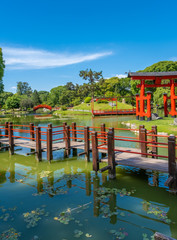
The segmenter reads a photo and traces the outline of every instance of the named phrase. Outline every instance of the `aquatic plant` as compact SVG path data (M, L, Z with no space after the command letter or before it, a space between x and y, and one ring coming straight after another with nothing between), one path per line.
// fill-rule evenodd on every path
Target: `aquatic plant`
M111 233L114 237L114 239L125 239L126 237L127 235L128 237L128 234L125 230L124 228L120 228L118 231L114 230L110 230L109 233Z
M154 240L154 235L153 235L149 238L148 239L148 235L145 233L142 234L143 240Z
M42 219L41 217L42 215L47 217L49 214L50 213L46 212L44 208L40 209L41 208L35 208L37 209L33 210L30 212L23 213L24 221L27 222L27 226L25 227L29 228L37 226L38 221Z
M41 171L43 172L39 173L40 178L42 178L49 177L52 172L50 171Z
M95 191L104 198L103 195L108 195L113 193L115 194L119 194L121 197L126 196L130 196L132 194L137 190L133 189L129 191L125 188L119 189L115 188L111 188L101 187L99 189L98 187Z
M90 206L88 205L92 203L90 202L82 205L80 205L75 208L69 208L65 211L61 212L59 215L59 217L54 217L54 220L58 221L63 224L69 224L70 221L74 220L76 221L74 222L76 223L81 226L82 226L82 225L79 220L75 220L76 219L73 217L73 213L79 213L88 208Z
M145 201L143 201L142 204L147 206L147 211L146 209L147 214L152 214L158 218L158 219L163 221L164 222L169 224L170 222L171 224L171 220L168 218L167 214L168 213L164 211L163 208L158 207L160 206L156 206L149 202Z
M74 230L74 237L77 238L79 238L82 234L83 236L83 232L79 230L75 229L77 230Z
M6 221L5 222L10 220L13 221L14 220L14 216L13 216L12 212L16 211L17 207L5 209L2 205L0 208L2 212L2 214L0 216L0 220Z
M3 240L18 240L21 235L21 233L16 231L14 228L9 228L11 229L6 230L3 232L2 233L0 236L0 239Z
M52 187L49 183L43 183L43 188L41 192L31 194L34 196L38 196L47 194L52 196L59 195L67 194L68 192L67 190L59 187L55 189L54 189L53 185Z

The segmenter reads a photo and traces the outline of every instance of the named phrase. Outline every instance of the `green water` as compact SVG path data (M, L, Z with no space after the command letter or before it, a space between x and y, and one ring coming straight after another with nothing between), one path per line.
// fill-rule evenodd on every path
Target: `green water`
M163 187L168 175L164 174L127 167L117 166L116 176L117 180L109 180L107 173L96 175L92 170L92 162L87 163L83 157L74 157L71 150L70 158L64 159L64 154L63 150L54 152L54 159L51 164L47 163L45 154L43 154L43 162L37 163L34 156L28 156L24 155L30 150L16 147L15 155L9 156L8 152L0 151L0 231L1 235L0 239L23 239L27 240L38 239L50 240L92 239L98 240L105 239L151 239L151 236L157 231L173 237L177 238L177 223L176 205L177 197L169 192L167 188ZM32 116L16 117L11 120L16 123L24 123L35 122L35 125L45 126L50 122L54 125L60 125L64 120L69 124L74 121L79 125L98 126L104 122L109 127L123 127L120 122L130 118L130 116L125 117L97 118L86 117L58 119L54 118L42 120L37 119ZM126 136L136 136L133 132L127 131L120 131L115 134ZM138 147L136 143L123 142L118 145L120 146Z

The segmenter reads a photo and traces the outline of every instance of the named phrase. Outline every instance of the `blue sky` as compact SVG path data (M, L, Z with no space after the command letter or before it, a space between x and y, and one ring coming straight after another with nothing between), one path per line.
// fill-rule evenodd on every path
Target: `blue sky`
M142 69L156 62L166 60L177 60L177 20L176 16L177 2L176 0L167 1L163 0L126 1L112 0L106 1L102 0L62 0L32 0L28 1L20 0L1 0L1 17L0 40L0 47L2 47L6 66L4 80L5 90L15 92L16 83L19 81L25 81L29 82L33 89L49 91L52 88L66 83L70 81L74 83L82 84L83 80L79 77L79 71L88 68L97 71L102 70L105 78L124 74L130 70L135 71Z

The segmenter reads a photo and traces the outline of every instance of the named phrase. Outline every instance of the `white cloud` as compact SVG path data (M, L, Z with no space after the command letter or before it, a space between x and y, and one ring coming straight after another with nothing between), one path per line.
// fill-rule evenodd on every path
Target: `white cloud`
M35 69L54 68L69 65L79 63L86 61L96 60L105 56L108 56L112 54L112 52L108 52L86 53L77 53L79 54L65 53L51 52L44 50L33 49L17 48L7 47L3 47L3 53L5 61L6 67L9 69Z
M168 60L173 61L177 61L177 57L172 57Z
M125 74L117 74L116 77L121 78L126 78L128 76Z
M16 86L12 86L11 89L13 92L16 92L17 87Z

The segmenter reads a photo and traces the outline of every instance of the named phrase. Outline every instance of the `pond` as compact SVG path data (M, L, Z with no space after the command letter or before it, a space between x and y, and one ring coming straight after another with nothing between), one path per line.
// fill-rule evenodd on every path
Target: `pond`
M132 168L128 167L118 166L116 170L116 180L109 180L107 172L95 174L92 170L92 162L86 162L83 156L79 157L73 157L71 152L70 158L64 159L64 154L63 150L54 152L54 159L51 164L47 162L45 154L43 155L44 161L37 163L34 156L26 156L27 149L16 147L15 151L16 155L11 156L5 151L0 151L0 239L43 239L62 240L81 239L104 240L113 239L139 239L148 240L157 231L169 236L177 238L177 223L176 205L177 197L169 192L167 188L164 187L164 183L168 178L167 174L160 173ZM46 126L50 122L54 125L60 125L64 120L69 124L74 121L77 125L98 126L102 123L106 123L106 127L124 127L120 122L127 120L131 116L121 117L105 117L93 118L89 117L61 118L53 118L41 120L35 116L21 116L9 119L15 123L26 124L30 122L35 122L35 125ZM117 134L124 136L135 136L135 133L128 131L121 131ZM137 147L136 143L121 142L122 146Z

